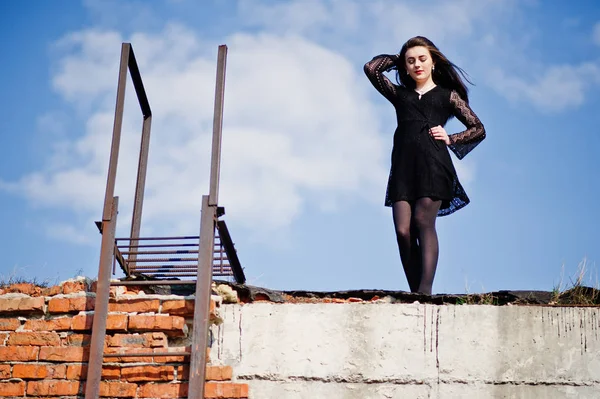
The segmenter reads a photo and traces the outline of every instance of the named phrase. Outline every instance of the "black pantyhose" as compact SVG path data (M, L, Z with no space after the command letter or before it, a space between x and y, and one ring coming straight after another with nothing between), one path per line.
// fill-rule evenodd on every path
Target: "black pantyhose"
M393 203L392 208L393 217L401 260L411 291L431 295L433 282L437 265L439 250L437 234L435 227L437 213L441 205L441 200L434 200L426 196L410 202L400 201Z

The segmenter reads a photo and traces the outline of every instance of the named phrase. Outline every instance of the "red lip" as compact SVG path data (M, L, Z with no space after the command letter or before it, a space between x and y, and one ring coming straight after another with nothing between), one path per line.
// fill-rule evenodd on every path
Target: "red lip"
M425 73L423 72L425 71L420 70L415 72L417 74Z

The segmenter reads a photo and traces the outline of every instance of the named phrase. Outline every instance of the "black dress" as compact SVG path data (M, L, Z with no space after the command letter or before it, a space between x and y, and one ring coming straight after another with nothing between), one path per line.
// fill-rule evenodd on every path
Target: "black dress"
M413 90L393 84L383 73L393 68L398 60L398 55L379 55L365 65L364 69L367 76L376 89L388 99L395 107L398 126L395 132L391 160L391 166L385 201L385 206L391 206L394 202L402 200L413 201L424 196L443 201L437 216L448 215L467 205L470 201L459 181L449 153L448 147L460 160L486 137L484 126L465 101L455 92L439 86L435 87L421 96ZM433 139L429 134L429 128L439 125L444 126L451 116L455 116L468 128L464 131L456 134L449 135L450 145L448 146L442 141Z

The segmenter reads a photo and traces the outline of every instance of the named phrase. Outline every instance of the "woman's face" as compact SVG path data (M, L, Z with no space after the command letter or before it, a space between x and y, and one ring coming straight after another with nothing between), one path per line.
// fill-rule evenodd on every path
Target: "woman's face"
M420 46L412 47L407 50L405 56L405 67L409 74L415 82L426 82L431 78L432 68L434 64L429 51L426 47Z

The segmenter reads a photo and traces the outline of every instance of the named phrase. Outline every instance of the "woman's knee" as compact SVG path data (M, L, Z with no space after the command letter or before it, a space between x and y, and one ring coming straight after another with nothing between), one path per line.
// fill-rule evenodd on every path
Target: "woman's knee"
M431 212L428 212L416 210L413 218L413 222L418 230L421 231L432 228L435 228L436 214L431 215Z
M395 231L397 239L409 242L411 238L411 229L410 225L402 225L398 226L399 225L395 226Z
M410 240L411 234L411 212L412 214L411 204L406 201L399 201L394 203L392 207L392 211L396 235L399 240Z
M417 203L415 207L415 211L413 217L413 221L416 227L420 230L431 228L435 228L435 224L437 216L437 213L442 202L438 200L433 200L430 198L422 198L417 201Z

